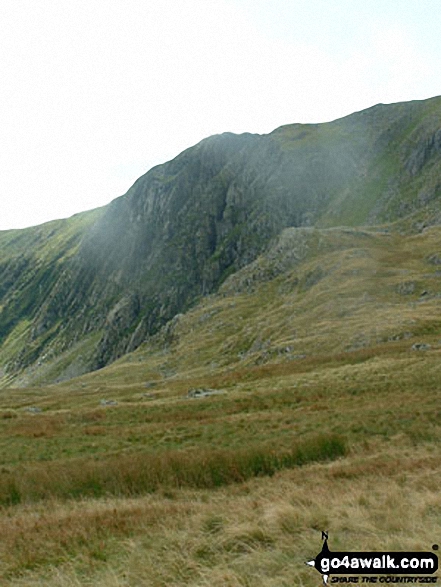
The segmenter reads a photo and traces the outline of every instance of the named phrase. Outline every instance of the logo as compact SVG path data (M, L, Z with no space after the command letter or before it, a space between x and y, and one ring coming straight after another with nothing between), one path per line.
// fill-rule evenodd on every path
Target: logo
M337 575L430 575L438 571L438 557L431 552L332 552L328 547L328 532L322 532L322 538L323 542L322 549L316 557L306 563L321 573L324 585L328 584L331 573ZM399 581L391 581L389 577L373 577L367 578L363 577L363 582L369 582L373 583L380 582L386 583L395 582L402 582L407 583L416 582L411 578L401 577ZM419 577L419 583L436 583L437 577ZM359 577L351 577L350 582L359 583ZM339 582L338 578L331 582Z

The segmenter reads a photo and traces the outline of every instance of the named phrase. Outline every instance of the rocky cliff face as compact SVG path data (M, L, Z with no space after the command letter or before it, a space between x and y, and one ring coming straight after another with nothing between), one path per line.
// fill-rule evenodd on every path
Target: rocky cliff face
M209 138L141 177L129 191L104 209L70 220L22 231L0 232L0 334L4 371L14 374L49 358L56 358L76 347L81 348L81 362L75 353L59 368L50 372L52 378L101 367L131 350L201 296L216 290L226 277L253 260L285 227L355 225L392 221L422 209L432 202L438 207L441 182L441 98L388 106L380 105L331 123L319 125L288 125L266 136L225 134ZM84 340L93 341L85 352ZM76 370L71 367L76 360L81 366Z

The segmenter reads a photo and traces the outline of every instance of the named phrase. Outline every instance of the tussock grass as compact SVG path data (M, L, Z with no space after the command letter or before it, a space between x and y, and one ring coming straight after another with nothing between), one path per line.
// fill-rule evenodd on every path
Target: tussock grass
M336 459L346 454L348 449L344 438L334 434L316 436L298 443L289 450L285 449L278 451L271 447L256 447L234 450L210 450L206 448L196 451L173 451L119 456L101 461L79 461L33 466L0 473L0 505L15 505L21 503L29 503L51 498L69 498L98 497L111 495L130 496L156 491L161 488L174 488L189 487L205 489L243 482L253 477L274 475L276 471L317 462Z
M126 587L178 585L242 585L271 587L294 585L316 587L320 581L319 575L304 564L321 548L321 529L329 530L331 548L335 550L430 550L438 534L441 523L441 500L438 488L441 464L429 447L416 447L411 452L399 446L391 447L387 455L372 444L363 458L348 456L338 461L282 471L271 477L254 478L245 483L226 486L217 491L186 489L162 492L137 498L92 499L66 502L53 501L0 510L0 528L3 538L0 544L0 574L2 586L60 587L84 585Z

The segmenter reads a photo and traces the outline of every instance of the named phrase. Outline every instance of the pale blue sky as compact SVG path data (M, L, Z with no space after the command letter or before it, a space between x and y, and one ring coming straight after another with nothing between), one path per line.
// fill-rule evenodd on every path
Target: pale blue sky
M99 206L124 193L137 178L155 164L162 163L208 135L225 131L266 133L285 123L328 121L375 104L426 98L441 94L441 44L439 31L441 5L437 0L41 0L0 0L0 196L1 200L0 229L27 226Z

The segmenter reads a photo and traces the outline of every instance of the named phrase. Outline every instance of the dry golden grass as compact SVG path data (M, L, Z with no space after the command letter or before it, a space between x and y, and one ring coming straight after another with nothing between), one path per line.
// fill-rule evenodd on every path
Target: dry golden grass
M47 463L29 460L9 467L20 481L28 500L37 489L25 480L33 470L44 486L45 472L50 468L55 475L46 479L47 500L1 508L0 529L5 537L0 555L1 585L60 586L94 585L103 586L228 585L302 585L307 587L319 584L320 576L303 563L319 551L321 529L330 530L331 548L346 550L430 550L441 531L441 502L438 483L441 477L439 384L441 367L438 350L415 354L391 343L383 354L362 349L349 356L322 357L302 365L290 363L256 366L238 373L227 373L222 381L228 393L198 401L182 397L182 381L165 396L148 403L122 402L125 392L122 387L119 405L103 409L72 406L61 414L58 436L32 438L32 421L36 430L53 421L47 390L41 390L46 412L29 416L16 409L17 417L1 420L3 427L18 432L16 439L24 449L31 442L64 442L72 433L79 444L80 433L98 443L103 435L89 435L90 428L109 429L112 438L137 427L156 438L152 455L156 455L166 433L177 447L168 453L171 464L186 442L192 446L191 461L183 462L183 472L199 471L219 452L222 443L230 447L227 468L240 456L240 447L262 447L265 440L276 454L282 453L291 439L312 439L321 431L345 435L351 454L332 463L308 465L274 473L271 477L230 479L236 483L216 489L186 489L170 482L157 486L154 494L122 498L108 497L61 501L52 498L50 489L63 484L68 476L106 470L112 476L118 468L140 474L139 452L114 454L113 458L84 455L81 467L77 456ZM8 435L2 439L3 452Z
M0 522L3 537L1 557L2 585L46 585L50 587L81 585L149 586L182 585L303 585L307 587L319 584L319 574L304 565L306 560L318 553L322 528L330 531L330 546L335 550L430 550L438 539L441 522L441 500L438 481L441 474L441 464L437 453L430 447L402 447L397 437L385 454L381 446L373 444L363 456L346 458L334 463L310 466L278 474L271 479L254 480L217 491L179 491L134 499L112 499L48 504L3 511Z

